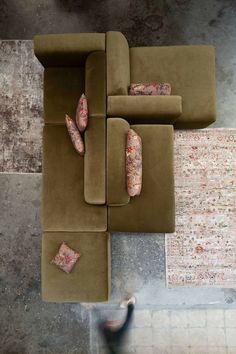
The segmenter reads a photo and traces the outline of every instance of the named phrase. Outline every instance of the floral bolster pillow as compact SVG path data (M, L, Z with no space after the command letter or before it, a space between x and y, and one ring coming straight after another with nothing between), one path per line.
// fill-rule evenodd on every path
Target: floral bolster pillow
M127 136L126 153L126 169L127 185L127 189L128 195L132 197L140 194L142 186L142 142L140 137L133 129L129 129Z
M88 124L88 104L86 96L83 94L82 94L79 100L76 112L76 123L78 128L80 132L84 132Z
M77 252L72 249L64 242L63 242L60 247L58 252L55 256L51 261L51 264L55 264L56 265L65 272L69 274L72 270L75 264L80 256L80 253Z
M84 155L85 151L84 143L80 133L76 126L76 125L72 119L67 115L65 117L65 121L70 137L76 151L82 156Z
M136 83L138 84L132 83L129 88L129 95L170 95L171 93L171 85L168 83L151 83L147 84L143 83Z

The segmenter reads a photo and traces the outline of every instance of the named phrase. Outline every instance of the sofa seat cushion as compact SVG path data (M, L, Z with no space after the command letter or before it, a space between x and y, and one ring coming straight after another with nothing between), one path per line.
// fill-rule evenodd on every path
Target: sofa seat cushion
M44 232L42 240L42 300L50 302L96 302L108 300L110 284L110 243L109 234L105 232L101 233L97 232L93 233L87 232L78 233L74 232ZM50 263L51 260L57 252L60 246L63 241L75 250L79 250L81 256L78 262L70 274L65 273Z
M215 107L216 94L215 91L215 56L213 47L206 45L188 45L186 46L173 46L151 47L139 47L130 49L130 54L131 82L168 82L171 84L172 94L182 96L183 113L176 122L175 126L179 128L201 128L208 125L214 121L216 112Z
M76 114L76 110L80 96L84 92L85 88L84 68L80 67L55 67L53 68L46 68L44 72L44 119L45 123L49 123L64 124L65 114L67 114L74 119Z
M132 124L144 123L151 124L153 123L158 124L171 124L175 122L182 113L182 100L180 96L108 96L107 107L109 117L110 115L115 117L120 116L128 120Z
M127 205L120 207L108 207L108 228L110 231L125 232L143 232L164 233L173 232L175 227L175 211L174 188L173 153L173 127L169 125L132 125L131 128L135 130L142 140L143 168L142 190L141 195L131 199Z
M42 226L45 231L106 231L107 227L107 213L106 206L89 205L84 200L84 157L82 157L75 151L65 126L59 125L47 125L44 127L43 142L43 194L42 217Z
M126 162L125 155L127 135L130 127L128 122L121 118L109 118L107 121L107 204L111 206L114 205L118 205L120 206L129 203L130 198L127 192L126 181Z

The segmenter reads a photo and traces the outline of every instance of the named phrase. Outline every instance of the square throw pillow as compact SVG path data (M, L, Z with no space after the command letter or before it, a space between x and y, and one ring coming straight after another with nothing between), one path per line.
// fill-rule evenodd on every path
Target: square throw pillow
M52 260L51 263L56 265L65 272L69 274L72 270L77 261L80 256L80 253L77 252L72 249L64 242L63 242L60 247L58 252Z
M126 167L127 187L127 191L130 197L139 195L141 193L142 185L142 142L140 137L133 129L129 129L127 136L126 153Z
M88 124L88 104L86 96L83 94L82 94L79 100L76 112L76 123L78 128L80 132L84 132Z
M82 156L85 154L85 149L83 140L79 131L76 126L76 125L72 119L67 115L65 117L65 121L70 137L76 151Z
M136 83L138 84L132 83L129 88L129 95L170 95L171 93L171 85L168 83L151 83L147 84L143 83Z

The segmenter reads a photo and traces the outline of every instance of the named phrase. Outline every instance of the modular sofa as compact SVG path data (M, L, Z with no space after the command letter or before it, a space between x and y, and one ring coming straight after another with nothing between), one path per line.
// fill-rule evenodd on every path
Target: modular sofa
M214 79L214 56L212 47L177 47L129 48L125 38L120 32L109 32L105 34L69 34L36 36L34 40L35 54L44 67L44 117L43 146L42 241L42 297L44 301L63 302L96 302L108 300L110 287L110 231L130 232L173 232L175 225L174 177L173 166L173 127L184 126L188 128L210 124L214 119L215 112ZM141 196L133 198L129 197L126 190L125 165L125 140L130 126L142 137L143 151L143 184ZM84 91L87 97L89 105L89 124L84 136L86 153L84 157L79 156L73 147L66 129L64 119L66 113L74 117L79 97ZM170 81L175 95L168 97L131 97L127 95L130 82L147 81ZM70 275L66 274L50 263L63 240L83 255ZM206 64L198 66L198 81L192 81L197 75L192 61ZM172 66L168 72L166 60ZM190 71L192 75L188 81L187 77ZM192 66L189 70L186 65Z

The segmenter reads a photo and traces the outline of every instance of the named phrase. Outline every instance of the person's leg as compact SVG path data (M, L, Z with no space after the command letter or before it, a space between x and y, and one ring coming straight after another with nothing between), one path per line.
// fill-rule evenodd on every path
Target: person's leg
M105 340L107 345L110 352L110 354L113 354L118 353L119 347L121 346L124 339L126 333L131 322L134 309L135 298L133 297L123 302L127 306L128 304L126 318L123 324L120 328L116 329L109 326L109 321L105 322L100 325L100 329L101 329Z

